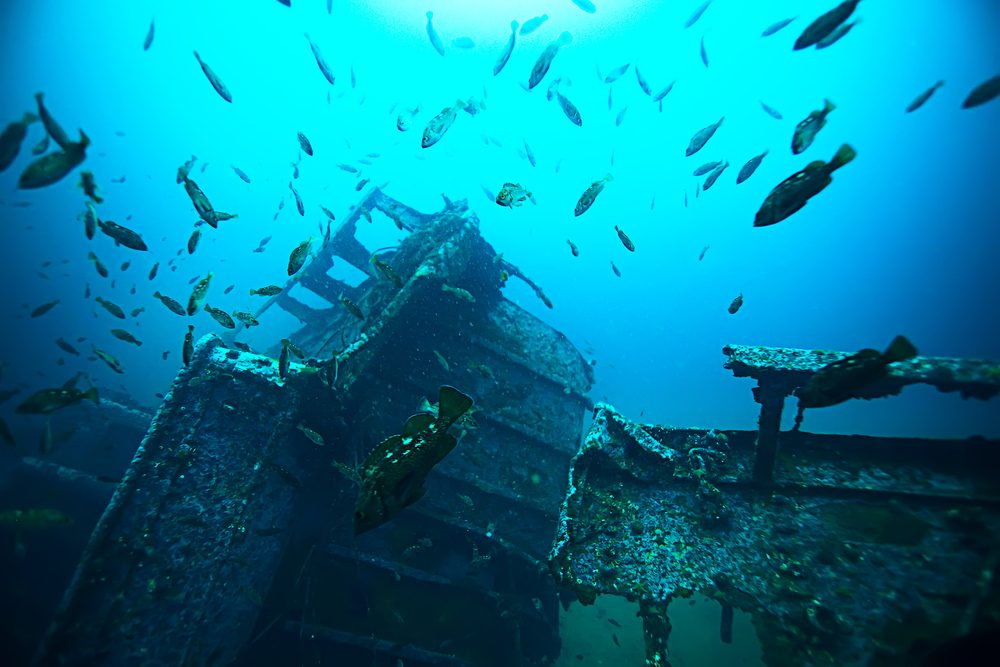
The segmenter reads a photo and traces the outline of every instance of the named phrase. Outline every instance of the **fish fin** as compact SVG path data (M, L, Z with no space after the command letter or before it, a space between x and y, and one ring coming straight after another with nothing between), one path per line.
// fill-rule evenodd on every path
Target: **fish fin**
M883 356L887 363L893 363L914 357L918 354L917 349L908 339L901 335L895 337L886 350Z
M848 144L843 144L830 162L830 171L833 171L843 166L853 160L856 156L856 151Z
M82 398L85 399L90 400L99 405L100 401L97 388L92 386L91 388L84 392L83 391Z
M409 417L403 428L400 438L410 438L414 437L428 428L435 422L435 416L427 412L420 412Z
M439 399L438 418L445 421L449 425L465 414L473 404L473 399L450 385L442 385L439 391Z

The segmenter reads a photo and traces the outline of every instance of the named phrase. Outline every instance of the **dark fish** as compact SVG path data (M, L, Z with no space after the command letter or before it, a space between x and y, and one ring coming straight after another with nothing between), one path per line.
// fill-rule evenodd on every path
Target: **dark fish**
M206 295L213 277L212 272L208 272L207 276L198 281L193 289L188 302L186 312L187 316L193 316L200 307Z
M539 28L548 18L548 14L542 14L544 15L534 17L524 22L524 23L520 30L520 34L523 36L530 34Z
M142 346L142 341L138 340L135 336L126 330L122 329L112 329L111 334L120 340L138 346Z
M31 151L33 155L40 155L44 153L48 150L50 137L48 134L45 134L41 140L33 147Z
M831 102L825 99L824 108L820 110L814 110L804 119L797 124L793 137L792 146L792 153L799 154L805 151L813 142L817 133L826 125L826 117L837 107Z
M145 311L145 307L137 307L130 312L130 317L134 318L136 317Z
M832 181L832 173L855 158L857 154L851 146L843 144L829 164L818 160L811 163L804 169L786 179L771 191L756 214L754 223L755 227L772 225L787 218L805 206L809 199L825 189Z
M120 362L112 355L95 347L93 349L94 354L102 360L114 372L120 374L124 374L124 370Z
M99 296L94 299L100 305L108 312L115 317L121 319L127 319L123 309L118 305Z
M695 169L692 176L698 177L708 173L712 171L718 167L722 163L721 159L716 161L712 161L704 164Z
M236 326L234 321L226 311L213 307L208 304L206 304L204 308L215 321L225 328L230 329L235 329Z
M740 184L749 178L756 171L764 157L770 152L766 150L758 155L753 157L746 162L739 172L736 180L736 184Z
M713 185L729 165L728 161L725 162L717 166L708 176L701 188L706 191Z
M246 183L250 185L251 181L249 177L244 171L239 168L235 166L231 166L231 167L237 176Z
M938 89L943 86L945 82L940 80L916 97L906 108L906 113L910 113L918 109L925 104Z
M0 136L0 172L6 170L13 162L17 156L27 132L28 125L39 120L34 114L29 113L25 113L21 120L8 124Z
M779 111L763 102L764 101L759 101L762 108L768 115L777 120L782 120L783 116Z
M794 393L798 398L800 409L826 407L838 404L856 396L857 392L888 376L888 365L914 357L918 354L915 347L903 336L896 336L884 353L871 349L864 349L845 358L827 365L814 373L804 385L799 387Z
M575 216L579 216L586 212L593 204L597 197L603 190L606 184L614 179L610 173L603 178L592 183L579 198L575 208Z
M371 259L372 264L385 279L389 281L397 288L401 288L403 285L403 280L391 265L377 257L377 255L373 255Z
M635 252L635 245L627 235L615 224L615 230L620 240L626 249L631 252Z
M575 258L579 256L579 250L577 246L571 240L567 239L567 244L568 244L572 254Z
M141 236L132 230L109 220L103 220L97 219L98 226L103 233L113 239L119 244L127 248L139 251L147 251L148 247L142 239Z
M67 341L60 337L61 338L57 338L55 342L58 347L69 354L76 356L80 356L79 351Z
M563 32L558 39L550 43L539 57L534 65L529 77L528 86L529 90L534 88L544 77L548 71L554 58L562 46L569 44L572 40L572 36L567 32Z
M250 313L242 311L233 311L232 316L248 327L258 326L261 323Z
M432 22L433 15L433 11L427 11L426 14L427 21L426 26L426 31L429 39L433 47L441 56L445 56L444 46L442 41L435 29Z
M235 284L231 284L224 289L223 294L228 294L235 288Z
M677 80L674 80L654 95L653 94L652 100L655 102L659 102L669 94L674 86Z
M201 232L200 228L195 228L189 238L187 242L187 250L189 254L193 254L197 247L198 243L200 239Z
M187 314L183 306L177 301L168 296L161 294L158 290L152 295L159 300L172 312L181 316L186 316Z
M611 261L611 267L613 272L617 277L621 277L621 275L622 275L620 271L613 261Z
M615 645L619 647L621 646L620 642L616 634L612 632L612 639Z
M83 190L85 195L91 199L95 203L103 203L103 198L97 193L97 185L93 173L89 171L81 171L80 175L81 177L80 186Z
M48 111L44 104L42 92L35 93L35 95L39 116L45 128L48 135L63 149L70 149L74 145L65 130L59 125Z
M821 50L827 48L839 41L856 25L860 22L860 18L851 23L845 23L841 25L827 36L821 40L816 45L816 49Z
M151 22L143 43L143 47L144 51L148 51L151 46L152 45L155 33L155 20L151 20Z
M437 143L454 122L457 116L457 110L463 102L457 101L456 105L447 107L429 120L423 131L421 145L423 148L427 148Z
M763 30L761 34L762 37L770 36L781 30L795 20L798 17L790 17L792 18L782 19L772 24Z
M622 108L619 112L616 117L615 123L616 127L620 126L623 121L626 112L628 108L627 106Z
M290 181L289 183L289 188L293 194L296 205L296 208L300 216L304 216L305 212L304 208L304 204L299 194Z
M340 302L351 315L362 321L366 320L366 317L360 307L342 294L338 297Z
M840 5L824 14L812 22L794 43L794 50L800 50L816 44L828 36L850 17L860 0L845 0Z
M330 67L325 60L318 46L307 33L305 36L308 42L313 55L319 69L328 82L332 85L335 83L335 78Z
M336 220L335 214L324 206L320 206L320 207L323 212L327 217L329 220L334 221Z
M525 139L523 139L525 154L528 160L532 167L536 167L536 161L535 157L531 148Z
M987 103L1000 95L1000 74L975 87L963 102L962 108L966 109L971 108Z
M550 86L548 99L555 97L565 116L574 124L578 126L582 126L582 118L578 108L554 86Z
M151 268L148 275L148 280L153 280L156 276L158 272L159 262L156 262Z
M707 252L710 248L711 247L707 245L703 247L703 248L699 254L698 261L702 261L704 258Z
M277 285L268 285L263 287L249 290L249 294L254 297L254 295L267 297L276 295L282 292L283 288Z
M371 181L367 177L358 181L355 186L355 191L359 192Z
M194 55L198 62L203 72L216 92L227 102L232 103L232 97L230 92L226 86L210 67L201 58L197 51L193 51Z
M707 0L697 8L694 11L687 20L684 25L685 29L693 26L701 17L710 5L712 0Z
M289 346L289 339L281 339L281 350L279 356L279 362L278 366L279 370L279 377L283 380L287 378L289 374L290 365Z
M705 44L705 40L704 35L700 42L700 56L703 63L706 68L710 67L709 66L709 61Z
M730 314L734 314L739 311L743 304L743 296L741 292L737 297L734 298L728 307L728 311Z
M94 263L95 268L100 276L106 278L109 276L109 272L105 265L104 265L92 251L88 255L88 259Z
M494 76L498 75L502 70L508 61L516 44L516 38L518 23L516 20L511 20L511 34L506 45L494 65L493 70Z
M639 87L640 87L644 94L648 96L652 96L652 91L648 83L639 70L638 65L634 69Z
M361 486L354 513L354 534L359 535L386 523L406 507L416 502L425 494L424 483L429 472L453 450L458 442L447 430L472 407L473 399L452 387L445 385L440 388L437 414L422 412L411 416L403 427L401 434L389 437L374 448L362 464L360 472Z
M307 137L302 132L298 132L297 135L300 147L308 156L313 156L313 149L311 143Z
M47 154L31 162L19 178L18 186L23 189L34 189L44 187L57 182L63 178L83 162L86 157L86 149L90 144L90 139L80 130L80 141L76 143L70 143L65 149Z
M313 238L311 238L302 242L290 253L287 269L287 274L290 276L298 272L304 264L308 256Z
M610 84L616 81L627 72L631 65L631 63L626 63L610 71L604 78L604 83Z
M692 137L686 150L686 156L690 156L700 151L722 124L725 117L721 117L719 121L703 128L695 133Z
M14 411L20 414L50 414L57 410L77 404L84 400L90 400L99 405L99 399L97 389L92 387L86 391L81 391L74 388L63 388L44 389L34 393L18 406Z
M33 309L30 314L30 318L36 318L41 316L47 313L61 302L57 299L56 300L45 303Z
M608 623L615 627L620 628L622 627L620 623L616 620L612 618L608 617ZM706 2L705 7L708 3Z
M193 337L194 327L193 325L188 325L188 330L184 337L182 348L182 361L185 366L189 366L193 357L194 347Z

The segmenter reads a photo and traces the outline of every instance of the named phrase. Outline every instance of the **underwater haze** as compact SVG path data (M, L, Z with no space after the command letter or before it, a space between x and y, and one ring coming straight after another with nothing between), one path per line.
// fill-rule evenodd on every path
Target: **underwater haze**
M0 126L37 113L36 92L74 142L83 130L90 142L83 163L49 186L25 189L17 185L47 134L41 121L30 123L16 159L0 174L4 330L0 387L20 392L0 407L20 454L36 452L42 418L13 412L24 396L84 373L83 386L155 409L181 367L184 336L228 333L207 311L179 317L153 296L155 291L186 304L194 282L213 274L205 302L227 312L255 312L267 301L249 290L288 282L289 255L308 238L318 250L329 221L323 206L341 222L372 186L423 212L434 213L448 200L467 199L492 247L544 289L551 308L515 276L504 285L505 296L568 337L595 368L591 400L609 403L632 420L676 426L755 429L759 411L750 383L722 367L727 343L835 350L883 349L902 334L925 356L1000 360L1000 169L1000 98L963 109L971 91L1000 73L1000 1L861 0L848 33L827 48L792 49L806 25L837 2L713 0L693 25L684 27L702 0L595 0L592 13L573 0L290 0L174 0L167 2L0 0ZM934 437L1000 436L997 406L916 385L889 399L852 402L806 413L804 427L813 432ZM755 215L776 185L815 162L829 163L845 143L857 152L803 208L773 225L754 227ZM149 250L129 250L100 231L87 239L80 171L93 171L101 197L95 212L140 234ZM271 308L254 329L237 329L236 338L273 357L300 322ZM218 210L238 215L213 226L201 223L177 170L195 156L190 174ZM368 249L394 246L403 235L385 216L377 216L358 231ZM795 127L828 101L834 106L806 150L792 154ZM548 16L531 34L521 34L500 73L492 72L517 23ZM456 116L435 144L420 146L427 124L449 107ZM529 91L528 78L546 47L561 43L543 80ZM693 135L723 118L716 132L695 155L684 155ZM729 162L712 186L692 172L711 161ZM526 198L506 207L496 201L504 184L516 184ZM585 192L599 181L604 185L584 214L573 214ZM766 151L759 167L744 183L735 183L742 165ZM195 51L232 96L229 102L214 88ZM367 276L339 262L333 274L356 282ZM944 82L918 110L906 107L938 81ZM581 124L573 123L558 96L576 105ZM115 318L95 297L119 305L126 318ZM118 360L121 374L93 353L94 347ZM328 63L332 84L319 68L311 43ZM795 16L790 25L763 37L766 27ZM428 11L444 53L428 37ZM127 330L141 345L112 335L111 329ZM187 244L196 228L201 238L191 253ZM52 309L33 317L32 310L57 300ZM299 134L307 136L313 155L304 154ZM108 268L100 277L90 252ZM459 326L441 312L440 327Z
M757 413L747 385L721 368L726 343L851 350L884 347L895 334L905 334L924 355L998 358L1000 345L992 288L997 284L999 103L961 109L966 94L1000 70L1000 5L995 2L861 2L856 27L829 49L791 51L805 18L766 38L760 32L780 19L816 12L796 2L713 2L693 27L684 29L693 2L604 2L591 15L569 0L484 2L342 2L257 2L82 3L4 3L1 117L12 121L35 109L33 94L42 91L53 115L73 134L82 127L93 142L82 169L94 171L105 200L97 212L139 231L151 249L143 254L83 235L83 197L76 172L44 190L18 191L16 181L44 130L31 124L19 158L0 178L5 234L4 284L8 285L4 381L30 385L61 383L81 369L96 382L153 406L178 369L186 324L150 296L155 289L184 302L192 277L215 273L208 303L230 311L259 307L247 289L284 280L287 253L317 230L322 204L340 216L360 197L353 187L360 177L335 166L378 152L361 174L401 201L428 212L441 208L441 195L469 201L489 242L542 286L555 306L551 311L514 280L506 295L565 333L597 364L594 396L647 421L684 425L750 427ZM900 399L843 405L809 417L812 430L929 435L997 434L1000 425L988 406L910 387ZM771 227L753 228L754 213L772 187L813 160L830 160L842 142L854 147L859 157L834 175L834 183L792 218ZM219 209L240 214L216 230L205 227L196 253L181 252L197 217L174 173L193 154L208 167L195 178ZM547 74L580 110L582 126L573 125L545 94L549 79L529 93L522 87L541 51L565 30L572 35ZM441 109L469 97L484 98L485 110L460 116L438 144L421 149L421 128ZM828 99L837 107L804 156L790 154L794 125ZM123 326L144 342L141 349L114 339L106 331L121 323L83 296L88 283L93 294L143 313ZM51 341L60 336L116 354L126 374L62 353ZM510 23L545 13L549 19L530 35L521 35L506 67L495 77L491 71L510 34ZM632 70L610 85L598 77L628 62L638 67L654 92L677 80L661 107L642 91ZM524 185L538 203L504 209L486 198L508 181ZM696 198L695 168L711 159L731 162L717 184ZM287 188L300 153L296 132L307 135L316 155L302 158L296 185L308 214L298 217ZM614 177L587 215L571 214L582 191L608 173ZM683 150L694 132L724 116L726 121L702 151L686 158ZM215 93L192 54L196 49L232 92L232 104ZM770 152L749 181L734 184L740 165L766 149ZM906 104L939 79L946 83L921 109L907 115ZM318 69L304 32L319 46L335 77L332 87ZM440 57L427 38L425 11L431 11L446 54ZM87 257L91 249L111 269L111 279L100 279ZM56 298L61 303L43 318L27 319L29 309ZM197 337L220 328L203 312L194 320ZM410 131L396 130L398 113L418 107ZM637 248L630 254L615 235L617 224ZM746 305L732 316L726 307L740 293ZM156 33L147 52L142 44L153 19ZM264 236L274 236L264 253L251 252ZM760 101L781 112L783 121L765 114ZM537 160L534 168L523 156L526 141ZM241 182L229 165L243 169L252 183ZM156 260L160 277L145 279ZM709 67L699 56L703 36ZM469 37L472 49L452 44ZM567 238L581 249L573 258Z

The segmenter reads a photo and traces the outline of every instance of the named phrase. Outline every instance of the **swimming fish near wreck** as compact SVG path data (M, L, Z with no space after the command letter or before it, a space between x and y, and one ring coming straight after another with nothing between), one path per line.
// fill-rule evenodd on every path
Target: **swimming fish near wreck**
M192 360L193 356L194 343L193 341L194 325L188 325L188 330L185 334L182 347L182 361L185 366L189 366Z
M85 391L70 387L59 387L39 390L30 396L23 402L15 408L15 412L22 414L38 414L47 415L57 410L75 405L84 400L92 400L96 405L100 403L97 389L93 387Z
M721 117L719 121L703 128L696 132L690 140L685 155L689 157L701 150L704 146L712 137L724 121L725 117Z
M434 48L442 57L445 53L443 42L433 26L433 11L427 11L426 14L427 21L426 26L426 30L429 40Z
M311 38L308 34L304 34L307 40L318 67L326 80L332 85L335 83L335 78L331 69L325 60L318 46Z
M204 309L215 321L225 328L230 329L235 329L236 327L234 320L228 313L221 309L213 307L206 303Z
M527 190L518 183L509 182L505 182L494 200L498 205L510 208L510 209L521 206L523 202L532 196L531 192Z
M21 146L26 135L28 126L38 120L37 116L31 113L25 113L20 120L9 123L0 135L0 172L6 170L13 162L20 151Z
M391 436L375 447L365 460L360 470L361 486L354 513L354 535L360 535L386 523L405 508L420 500L426 491L425 481L429 472L455 448L458 440L447 430L472 407L474 399L451 386L445 385L440 388L437 414L421 412L409 417L400 434Z
M498 75L508 62L516 43L516 39L518 24L517 20L511 20L511 34L504 48L493 67L493 72L494 76Z
M613 180L613 176L609 173L603 178L592 183L580 197L575 207L575 216L579 216L586 212L593 204L597 197L603 190L607 183Z
M558 39L550 43L539 57L534 65L529 77L528 86L529 90L534 88L544 77L548 71L554 58L557 54L561 47L572 42L572 35L568 32L563 32Z
M188 302L186 313L188 316L192 316L199 310L209 288L213 275L210 271L207 276L198 281L193 289Z
M119 244L127 248L139 251L147 251L148 247L139 234L128 228L109 220L103 220L97 219L97 225L103 233L113 239Z
M860 0L846 0L836 7L819 17L809 25L795 42L793 49L800 50L815 45L832 33L852 15Z
M216 92L227 102L232 103L232 96L228 88L208 64L203 61L197 51L192 51L199 64L203 72Z
M855 158L857 154L849 144L843 144L830 162L826 163L820 160L814 161L782 182L771 191L756 214L754 223L755 227L770 226L787 218L805 206L809 199L825 189L832 181L832 173Z
M298 272L304 264L308 256L313 240L312 237L300 243L290 254L286 273L290 276Z
M742 183L752 176L760 165L763 159L768 155L769 151L767 148L762 153L751 158L746 162L740 170L737 177L736 181L737 185Z
M792 153L799 154L805 151L814 141L816 134L825 127L827 117L832 111L836 109L836 105L825 99L823 109L813 111L804 119L797 124L793 137L792 146Z
M888 365L914 357L918 354L916 348L903 336L896 336L884 352L867 348L828 365L815 372L804 385L799 387L794 393L798 398L800 409L826 407L838 404L856 396L859 391L888 376Z
M81 129L79 142L70 143L63 150L52 152L37 159L30 163L19 178L18 185L21 189L35 189L47 186L57 182L67 175L84 161L86 157L86 150L91 141Z

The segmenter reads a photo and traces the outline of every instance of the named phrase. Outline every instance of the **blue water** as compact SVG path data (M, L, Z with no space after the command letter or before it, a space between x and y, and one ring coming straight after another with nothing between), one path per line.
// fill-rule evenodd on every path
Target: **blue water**
M551 311L514 280L506 295L564 332L598 363L594 399L608 400L635 418L681 425L751 426L756 412L747 381L734 380L721 366L723 344L739 343L850 350L884 346L897 332L907 335L925 355L999 358L1000 342L992 287L997 284L999 103L968 110L959 107L967 92L1000 69L1000 6L994 2L863 2L858 27L829 50L791 52L805 17L768 39L759 32L782 17L819 13L794 2L715 2L694 27L682 29L695 2L601 3L595 15L582 12L570 0L483 2L340 2L293 3L259 2L5 3L0 26L4 61L0 115L6 123L33 109L33 92L44 91L50 110L68 129L84 128L93 141L85 167L95 172L106 199L98 213L136 228L152 247L149 253L130 252L100 235L88 244L76 219L84 205L75 174L42 191L16 191L16 179L43 131L33 124L18 160L1 178L7 323L4 348L5 382L58 384L82 368L101 386L119 387L152 405L177 371L185 324L149 296L155 288L184 301L191 277L215 272L209 304L230 310L256 307L248 288L283 280L287 252L317 230L321 203L342 216L356 200L355 177L335 167L372 152L381 154L362 174L397 198L429 212L440 208L440 195L469 199L491 244L543 286L556 307ZM902 398L835 408L809 416L810 429L942 435L1000 431L991 408L911 387ZM843 141L859 153L803 211L774 227L753 229L753 214L773 186L814 159L829 160ZM197 217L174 175L192 153L209 166L193 175L218 208L241 216L204 233L195 255L180 254L176 273L163 267L185 244ZM420 132L428 119L456 99L485 96L487 109L473 118L463 113L437 146L420 149ZM58 337L82 337L121 358L126 375L73 357L56 367ZM126 326L145 342L135 349L106 333L120 323L83 296L85 284L129 311L143 305L147 311ZM788 150L794 125L828 98L838 105L811 148L799 157ZM637 64L655 91L677 79L661 110L642 93L631 69L612 86L613 109L607 109L608 86L597 77L624 63ZM521 88L539 52L565 29L573 36L534 93ZM521 37L506 68L495 78L491 68L510 33L509 22L545 13L550 17L534 34ZM525 184L538 201L512 211L488 201L480 186L495 192L508 180ZM303 158L297 187L309 210L298 218L288 188L300 130L310 138L317 155ZM716 158L733 163L714 188L695 199L694 167ZM543 93L554 76L581 111L584 127L573 126ZM615 178L585 216L570 214L583 189L609 172ZM724 115L727 120L701 153L683 157L690 135ZM235 96L229 105L214 92L191 54L196 48ZM740 187L733 182L742 162L765 149L771 151L756 174ZM311 56L304 31L318 43L338 79L329 86ZM947 83L918 113L902 113L912 98L940 78ZM425 33L425 11L432 9L447 55L436 54ZM116 288L98 277L85 257L91 248L112 270ZM43 318L28 321L25 308L58 297L62 304ZM411 130L401 134L394 125L399 110L420 105ZM251 342L269 345L288 331L262 327ZM638 250L628 254L614 234L615 223L631 236ZM206 313L195 318L198 336L218 328ZM148 53L141 45L153 17L157 34ZM763 114L758 99L782 111L784 121ZM739 292L746 303L736 316L725 309ZM526 140L538 160L534 169L520 153ZM150 285L145 272L158 259L161 276ZM705 69L697 50L703 35L711 65ZM266 253L250 252L266 235L274 236ZM471 37L475 49L452 47L457 37ZM231 163L251 175L250 186L236 178ZM571 257L566 238L579 245L581 257ZM282 198L289 204L272 220ZM620 128L613 120L627 106Z

